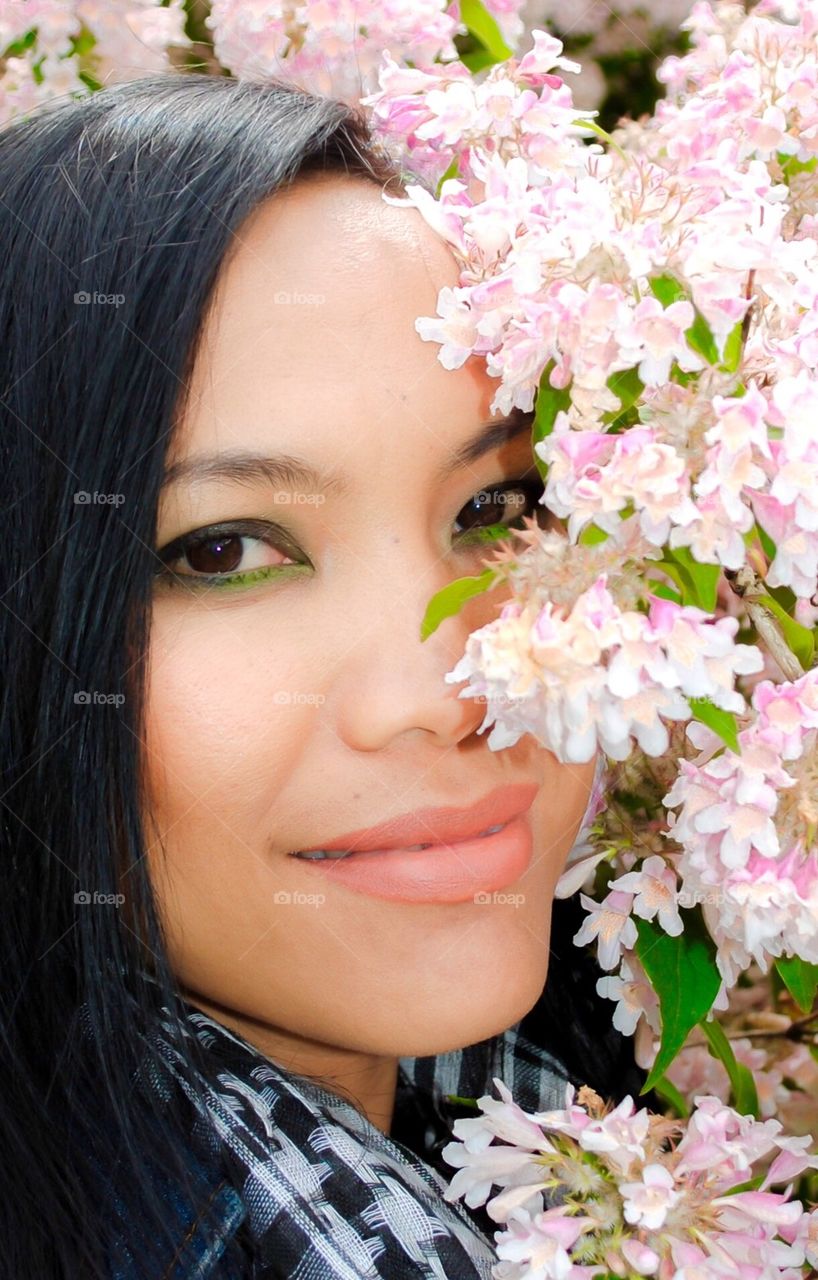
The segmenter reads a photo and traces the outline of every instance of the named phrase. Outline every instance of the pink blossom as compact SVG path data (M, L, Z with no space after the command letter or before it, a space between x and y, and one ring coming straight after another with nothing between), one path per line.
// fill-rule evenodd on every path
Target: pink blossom
M596 989L601 996L618 1001L613 1016L613 1025L625 1035L634 1035L640 1022L655 1033L659 1028L658 1014L659 1003L654 991L634 954L628 952L622 956L618 974L603 976L597 980Z
M619 962L622 947L631 948L635 944L637 936L636 926L630 917L633 899L631 894L613 891L607 894L603 902L598 902L581 893L580 898L589 915L574 938L575 945L582 946L596 939L598 959L602 969L613 969Z
M658 385L667 381L674 361L685 371L697 371L703 369L703 360L688 347L685 332L692 326L695 316L691 302L679 301L664 309L657 299L649 297L641 300L633 310L631 322L618 336L623 359L637 366L640 379L648 386Z
M620 1190L624 1200L624 1214L626 1221L632 1224L641 1224L651 1230L656 1230L663 1226L669 1211L679 1198L679 1192L674 1189L674 1179L672 1174L665 1166L657 1164L646 1164L643 1169L640 1181L620 1184Z
M623 891L635 895L631 909L634 915L646 920L657 918L662 929L671 936L678 936L684 928L679 913L676 872L664 859L654 854L640 863L638 870L630 872L611 881L609 886L619 892Z

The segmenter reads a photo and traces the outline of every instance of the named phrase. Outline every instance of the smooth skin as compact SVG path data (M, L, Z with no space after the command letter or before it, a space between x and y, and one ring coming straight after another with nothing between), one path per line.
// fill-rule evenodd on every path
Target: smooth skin
M167 932L171 962L185 996L288 1070L310 1074L351 1099L386 1134L392 1123L399 1057L442 1053L501 1033L534 1006L547 975L552 894L587 804L595 764L562 765L530 735L499 753L488 749L483 704L442 679L462 654L469 633L495 618L509 591L503 586L483 594L421 642L420 625L430 596L454 578L482 571L487 548L458 541L475 493L533 472L530 430L441 481L436 476L450 453L487 423L496 384L479 356L452 372L438 361L439 345L419 338L414 318L435 313L439 288L459 283L457 260L415 208L389 206L376 185L350 175L312 174L265 202L246 222L222 271L193 374L190 401L172 444L171 465L237 449L288 455L343 474L347 489L277 483L264 478L176 480L162 494L156 552L183 581L157 578L148 669L147 742L149 865ZM522 902L402 903L355 894L289 854L419 807L469 804L506 781L540 784L530 815L536 852L528 872L507 890ZM175 540L211 524L247 519L263 523L253 536L170 558ZM201 578L279 565L283 571L234 586ZM480 522L497 523L496 506Z

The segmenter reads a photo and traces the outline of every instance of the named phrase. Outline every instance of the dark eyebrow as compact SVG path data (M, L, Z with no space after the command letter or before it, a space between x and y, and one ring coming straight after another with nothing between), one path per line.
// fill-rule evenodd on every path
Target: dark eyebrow
M165 469L164 484L169 485L185 481L196 484L216 480L245 484L263 481L274 487L288 486L297 490L343 494L349 492L349 483L342 473L336 470L321 470L290 454L266 455L257 452L233 450L215 454L194 456L172 464ZM438 481L443 482L456 471L474 463L486 454L531 430L534 419L534 410L524 411L514 407L507 415L497 416L482 424L478 433L449 456L438 472Z

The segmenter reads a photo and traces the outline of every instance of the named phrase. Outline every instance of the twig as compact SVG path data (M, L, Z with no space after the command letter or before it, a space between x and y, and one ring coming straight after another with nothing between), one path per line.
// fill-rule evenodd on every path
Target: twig
M733 590L743 601L750 619L787 680L794 681L804 674L804 669L786 641L775 616L764 603L765 592L761 581L754 569L747 565L737 570L725 570L725 575Z

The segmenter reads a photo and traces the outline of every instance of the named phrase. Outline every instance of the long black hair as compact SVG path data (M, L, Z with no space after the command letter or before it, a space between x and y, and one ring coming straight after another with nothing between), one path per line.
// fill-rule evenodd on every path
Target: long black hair
M338 170L400 190L399 175L370 141L362 112L279 83L255 84L198 74L169 73L107 88L80 102L54 103L0 133L0 221L3 252L0 286L0 455L2 459L0 622L2 801L0 808L0 1259L3 1277L110 1277L109 1238L116 1230L107 1189L113 1171L139 1202L145 1241L138 1262L150 1280L161 1274L175 1228L143 1153L185 1185L184 1139L164 1114L161 1126L150 1113L152 1093L135 1091L135 1080L150 1076L148 1037L160 1004L181 1013L146 868L140 769L144 667L155 556L155 521L168 443L184 396L215 277L240 225L261 201L310 170Z
M3 684L0 732L0 1265L3 1278L108 1280L118 1231L116 1187L139 1207L142 1242L133 1263L147 1280L162 1275L179 1233L155 1171L205 1201L188 1176L187 1130L172 1106L158 1113L160 1092L140 1086L162 1068L151 1056L151 1033L163 1008L179 1031L193 1086L206 1065L182 1030L182 1002L168 962L145 859L143 760L143 679L153 579L155 523L168 445L185 395L215 278L242 222L263 200L311 170L351 173L399 192L403 176L372 141L361 111L277 82L255 84L194 73L168 73L103 89L80 102L51 103L0 133L0 222L3 251L0 284L0 521L0 668Z

